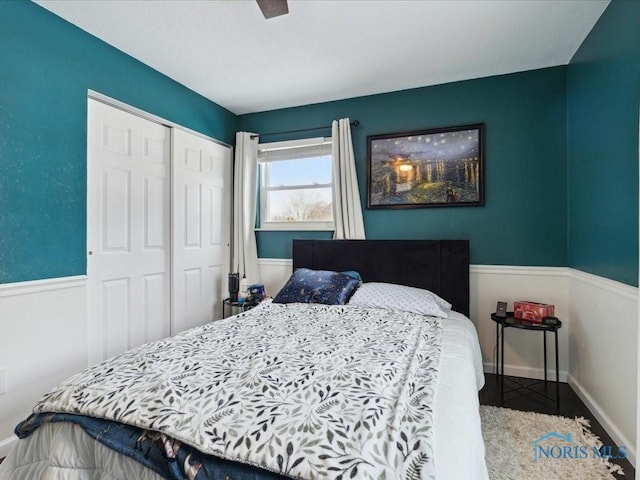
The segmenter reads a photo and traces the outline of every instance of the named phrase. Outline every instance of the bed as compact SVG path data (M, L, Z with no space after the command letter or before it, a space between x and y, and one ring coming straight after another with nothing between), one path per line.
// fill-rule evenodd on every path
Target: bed
M476 331L469 318L469 266L467 241L294 240L294 272L330 272L351 285L342 272L357 271L364 283L355 287L346 304L276 302L283 293L251 310L135 349L76 375L49 392L34 408L35 413L17 427L17 432L22 439L0 467L0 479L45 478L180 478L241 480L383 478L487 479L477 394L484 381ZM429 314L446 304L452 308L430 316L415 310L430 291L436 296L425 303ZM401 302L398 311L377 305L392 290L391 302ZM397 294L393 284L410 288ZM417 296L400 298L408 292Z

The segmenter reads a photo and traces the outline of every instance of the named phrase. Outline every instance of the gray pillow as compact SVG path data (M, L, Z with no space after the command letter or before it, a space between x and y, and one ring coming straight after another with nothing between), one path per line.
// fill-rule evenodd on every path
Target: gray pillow
M447 318L452 305L435 294L427 290L395 284L375 282L364 283L358 288L347 304L365 307L373 307L391 310L403 311L438 317Z

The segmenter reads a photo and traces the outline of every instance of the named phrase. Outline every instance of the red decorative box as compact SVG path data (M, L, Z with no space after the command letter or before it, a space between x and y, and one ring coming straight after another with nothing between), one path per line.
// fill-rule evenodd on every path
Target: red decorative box
M537 323L542 323L542 318L547 316L554 317L554 305L545 304L527 301L514 301L514 317Z

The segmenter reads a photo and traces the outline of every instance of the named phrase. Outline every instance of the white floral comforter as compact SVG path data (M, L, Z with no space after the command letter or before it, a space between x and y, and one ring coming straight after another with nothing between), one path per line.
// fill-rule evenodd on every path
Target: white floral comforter
M413 314L345 306L267 303L236 317L198 327L171 338L143 346L95 366L62 383L35 406L36 412L67 412L109 419L165 433L206 453L254 465L295 478L421 479L434 477L432 429L433 425L432 407L442 344L441 319Z

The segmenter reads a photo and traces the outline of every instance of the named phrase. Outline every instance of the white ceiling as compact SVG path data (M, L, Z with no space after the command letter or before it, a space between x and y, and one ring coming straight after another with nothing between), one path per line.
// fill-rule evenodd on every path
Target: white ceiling
M95 0L35 0L38 4L235 113L240 114L327 101L567 64L608 4L610 0L459 0L455 1L397 0L289 0L290 15L265 20L254 0L143 0L131 1Z

